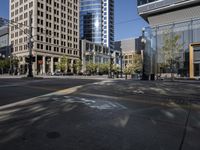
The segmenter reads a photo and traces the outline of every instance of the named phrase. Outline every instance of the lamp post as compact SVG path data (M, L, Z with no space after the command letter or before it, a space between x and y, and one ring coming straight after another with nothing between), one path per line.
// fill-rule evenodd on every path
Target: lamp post
M28 44L29 52L29 63L28 68L29 66L28 76L26 76L32 78L33 77L33 73L32 62L33 57L32 53L33 43L32 28L32 13L30 13L29 18L29 40Z
M8 56L9 60L9 73L11 76L11 56Z
M109 72L109 78L112 78L112 54L111 50L109 54L110 58L110 66L109 69L110 67Z
M10 68L9 69L10 76L12 73L11 69L12 71L12 59L11 61L12 57L12 52L13 44L11 42L11 45L9 47L9 51L10 55L8 56L9 58L10 67L9 65Z
M146 43L145 34L145 28L143 28L142 31L142 37L141 41L142 47L141 54L142 52L142 65L143 63L142 68L142 80L146 80L147 78L145 72L145 47Z
M123 73L122 69L123 71L123 60L124 54L123 56L122 51L119 56L120 58L120 78L124 77L122 75Z

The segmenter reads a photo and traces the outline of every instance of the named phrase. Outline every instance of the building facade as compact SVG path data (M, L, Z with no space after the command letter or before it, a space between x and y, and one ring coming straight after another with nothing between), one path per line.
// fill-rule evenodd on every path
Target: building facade
M11 47L9 45L9 29L8 25L7 25L0 27L0 55L5 57L9 57L11 53Z
M198 46L198 44L200 41L200 10L199 12L200 6L200 2L197 0L164 0L166 1L160 0L138 0L138 12L140 16L141 16L149 23L150 27L147 27L145 31L146 45L145 51L146 51L148 59L147 64L151 64L147 66L147 74L158 74L163 72L163 68L159 65L163 63L162 50L165 43L165 39L166 33L172 40L176 36L180 37L177 44L182 46L181 47L178 53L172 56L175 61L176 61L170 69L170 70L180 76L189 77L200 76L200 61L199 57L200 53ZM193 45L195 50L192 57L188 57L191 55L190 50L190 45ZM190 65L190 61L193 61L192 65ZM164 72L167 72L167 68L165 68ZM171 50L175 51L172 46Z
M82 72L85 73L86 71L86 65L89 63L98 64L96 65L102 64L106 64L110 63L111 57L109 50L110 49L102 44L96 44L90 41L86 40L81 40L80 44L81 50L82 69L81 73Z
M95 43L102 44L105 46L109 47L112 52L114 49L114 0L80 0L80 35L81 39L85 39Z
M115 44L115 50L117 50L121 52L121 56L120 54L119 57L120 65L122 62L122 66L124 69L126 65L127 66L133 63L133 59L135 54L138 53L136 54L141 54L141 41L140 39L142 38L131 38L129 39L125 39L120 41L116 41Z
M79 52L79 0L45 0L47 1L39 0L10 0L10 21L11 19L10 28L10 42L13 46L13 51L12 55L18 57L20 63L20 67L23 72L27 72L27 67L26 58L29 54L28 47L28 41L30 34L30 24L32 27L33 53L32 53L35 58L35 62L33 64L33 74L42 74L51 73L55 72L57 64L62 56L66 55L69 59L71 66L80 55Z

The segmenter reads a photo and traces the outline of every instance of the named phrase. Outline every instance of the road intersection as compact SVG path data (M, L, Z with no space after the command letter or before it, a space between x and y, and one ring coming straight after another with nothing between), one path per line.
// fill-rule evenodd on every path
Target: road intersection
M198 84L176 82L150 81L114 80L110 79L106 80L72 79L43 79L35 80L15 79L11 80L5 79L0 79L0 89L1 93L0 98L0 149L7 150L13 149L18 150L42 150L47 149L58 150L75 150L79 149L84 150L149 150L199 150L200 146L199 142L200 134L200 92L200 85Z

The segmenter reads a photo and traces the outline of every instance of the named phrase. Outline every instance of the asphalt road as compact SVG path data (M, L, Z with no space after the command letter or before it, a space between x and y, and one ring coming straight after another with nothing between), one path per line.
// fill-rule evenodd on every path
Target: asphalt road
M70 79L44 79L46 78L42 79L39 78L35 80L21 79L0 79L0 106L3 105L15 102L42 95L60 90L80 85L84 85L90 83L92 83L98 81L98 80Z
M0 111L0 149L4 150L96 150L200 150L200 84L156 81L155 82L135 81L104 80L104 81L89 80L57 79L47 79L30 81L18 79L12 81L8 80L0 80L0 98L1 102Z

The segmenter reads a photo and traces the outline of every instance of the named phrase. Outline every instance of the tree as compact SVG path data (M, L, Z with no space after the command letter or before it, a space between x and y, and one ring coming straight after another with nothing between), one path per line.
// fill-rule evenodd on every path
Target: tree
M73 66L74 70L78 73L80 73L82 68L82 63L81 59L79 59L75 61L75 65L74 63Z
M142 70L142 56L139 54L133 54L132 61L132 63L127 65L124 69L124 73L127 74L140 73Z
M180 36L175 34L175 35L170 34L170 32L166 32L165 34L164 32L163 38L163 42L164 42L162 47L161 50L161 55L163 62L162 66L169 67L170 69L171 77L172 81L174 77L174 71L173 71L174 66L177 62L177 56L180 52L182 48L183 50L183 44L180 44L179 39L180 41Z
M57 65L57 67L63 74L68 68L69 70L69 62L67 56L66 55L62 57L61 57L60 61Z
M14 71L14 73L15 75L19 67L19 61L17 57L13 57L11 60L11 66L12 64Z
M1 74L3 74L4 62L4 60L0 60L0 62Z
M10 63L9 59L5 58L7 59L0 59L0 64L1 74L5 73L4 72L4 69L9 68L10 64Z
M97 67L99 66L91 62L90 62L86 64L86 71L90 73L91 74L95 74L97 71Z
M112 69L112 71L116 74L118 74L120 71L120 67L115 64L113 64Z
M125 76L127 80L127 75L135 74L136 73L140 73L142 70L142 63L143 65L142 60L142 56L139 54L133 54L132 61L133 62L125 66L124 70L122 71L124 72L126 76Z
M103 63L98 65L99 72L100 76L102 74L108 74L109 70L109 64L107 63Z
M133 60L132 67L132 72L135 73L140 73L142 70L142 58L141 54L134 54L133 57L132 62Z

